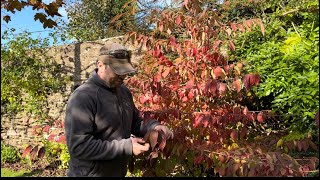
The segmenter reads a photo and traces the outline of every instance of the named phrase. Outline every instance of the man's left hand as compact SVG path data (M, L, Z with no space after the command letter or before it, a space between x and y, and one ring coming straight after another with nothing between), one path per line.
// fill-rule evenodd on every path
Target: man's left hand
M170 130L169 129L167 126L163 125L158 125L153 128L159 132L162 132L166 138L166 140L171 139L169 138L173 139L174 137L174 135L172 131Z

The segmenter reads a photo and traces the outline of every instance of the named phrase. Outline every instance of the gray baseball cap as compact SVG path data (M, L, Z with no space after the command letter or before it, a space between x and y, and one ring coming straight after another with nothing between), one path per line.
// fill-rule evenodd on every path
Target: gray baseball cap
M101 47L99 55L97 59L99 61L100 61L105 64L110 65L111 69L113 70L115 74L120 75L134 74L137 72L134 68L131 63L131 51L129 51L123 46L117 43L110 42L105 45Z

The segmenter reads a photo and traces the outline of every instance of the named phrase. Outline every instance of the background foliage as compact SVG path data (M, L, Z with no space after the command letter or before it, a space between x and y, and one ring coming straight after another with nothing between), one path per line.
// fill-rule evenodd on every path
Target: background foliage
M304 1L303 3L295 1L272 1L268 3L266 2L259 4L260 13L258 17L262 17L266 27L266 35L261 38L259 29L245 34L237 39L237 43L236 59L243 60L247 66L244 68L250 72L255 72L261 74L261 85L255 90L255 94L259 97L256 104L253 104L257 110L261 110L269 108L281 115L284 125L288 126L292 130L303 132L313 131L313 133L317 133L314 121L316 112L319 110L319 47L319 22L318 1Z
M134 19L135 13L126 15L119 17L121 22L116 24L116 25L111 23L112 18L116 17L118 14L123 13L128 11L128 8L122 7L130 1L126 0L82 0L73 2L66 6L66 10L68 15L69 22L67 26L67 31L70 35L72 37L81 42L86 41L90 41L110 37L122 35L130 29L137 29L137 25Z
M45 119L47 115L47 106L46 98L49 93L55 92L64 87L63 80L60 76L60 66L54 61L46 55L49 45L48 39L37 39L31 38L30 33L20 34L18 35L14 34L14 29L12 29L3 33L2 38L6 43L1 45L1 114L13 116L22 111L30 115L38 116Z

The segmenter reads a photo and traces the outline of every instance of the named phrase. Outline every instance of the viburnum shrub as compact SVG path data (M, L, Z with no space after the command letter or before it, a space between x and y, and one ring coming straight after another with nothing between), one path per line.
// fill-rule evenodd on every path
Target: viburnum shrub
M251 30L252 26L259 26L264 35L264 27L260 19L251 19L245 20L241 23L222 23L213 9L204 8L199 0L189 1L185 0L180 9L168 9L161 12L153 13L158 15L151 18L156 26L154 32L145 35L134 32L128 33L127 38L137 45L142 45L147 51L138 66L139 73L126 82L133 93L135 101L145 122L153 118L170 127L174 132L174 140L166 141L161 138L161 133L151 132L144 137L151 144L152 152L146 156L142 156L133 160L129 166L130 172L134 173L136 169L143 169L143 176L305 176L309 170L314 170L318 159L312 159L309 164L302 166L295 159L279 150L272 152L257 142L250 143L252 138L256 138L258 134L254 133L255 127L265 125L267 119L273 119L273 114L269 111L251 111L242 105L242 101L253 99L252 86L259 86L260 74L244 74L242 70L243 64L233 59L232 52L236 50L233 40L240 33ZM265 146L276 146L276 141Z

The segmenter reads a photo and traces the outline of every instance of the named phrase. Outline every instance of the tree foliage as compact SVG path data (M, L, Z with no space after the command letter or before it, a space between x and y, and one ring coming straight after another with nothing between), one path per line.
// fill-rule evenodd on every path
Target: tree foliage
M14 30L4 31L1 39L7 41L6 43L1 45L1 114L5 115L14 115L22 111L41 117L46 117L47 107L46 97L49 93L57 91L59 89L63 88L63 81L59 76L60 70L59 65L55 63L55 61L46 55L49 45L48 39L35 39L30 37L30 33L15 35Z
M267 7L275 11L262 18L266 25L266 36L261 39L258 30L250 32L238 39L237 46L239 50L236 55L238 59L245 59L246 69L250 72L255 72L261 74L261 84L255 91L259 98L262 105L255 105L259 109L269 107L280 115L282 120L287 122L285 124L293 130L300 132L307 132L312 129L315 129L315 115L319 108L319 46L319 24L318 1L307 0L302 3L295 1L285 1L285 6L283 6L284 2L264 3L258 6L262 9L262 13L267 10L262 7ZM267 101L261 101L263 99Z
M51 28L57 26L57 23L48 16L54 17L57 16L61 16L58 11L59 8L64 4L64 0L55 0L48 4L44 3L40 0L29 0L25 1L13 0L1 0L1 9L3 9L14 14L15 14L16 11L21 11L24 7L28 7L28 6L32 7L33 10L44 10L44 13L40 12L35 14L34 16L34 20L36 21L38 20L43 24L43 28ZM8 22L7 23L11 20L11 16L7 14L2 17L4 21Z
M133 8L132 10L132 14L126 13L128 14L121 17L117 15L128 11L128 7L129 0L83 0L81 1L71 2L66 8L68 15L69 22L67 26L67 31L71 36L79 41L88 41L107 38L110 37L122 35L129 30L137 29L137 25L134 19L136 5L132 4ZM112 18L116 17L120 18L115 23L111 22Z

